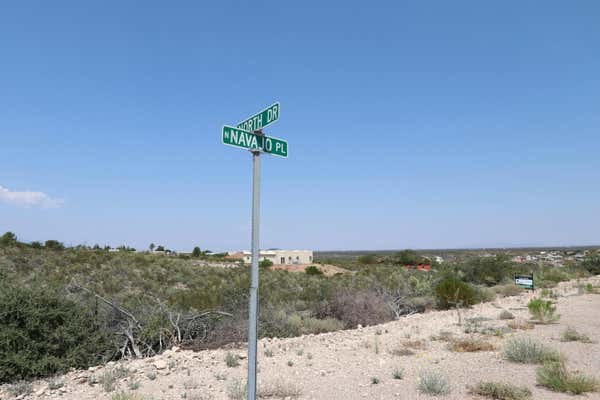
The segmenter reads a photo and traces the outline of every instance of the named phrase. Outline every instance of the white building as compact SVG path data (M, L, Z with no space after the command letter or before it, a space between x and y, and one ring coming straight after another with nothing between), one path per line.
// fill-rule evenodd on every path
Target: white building
M261 250L259 253L259 261L268 260L277 265L311 264L313 261L313 251L309 250L278 250ZM247 251L242 251L244 252L228 253L233 257L238 257L241 253L243 262L247 264L251 264L251 252Z

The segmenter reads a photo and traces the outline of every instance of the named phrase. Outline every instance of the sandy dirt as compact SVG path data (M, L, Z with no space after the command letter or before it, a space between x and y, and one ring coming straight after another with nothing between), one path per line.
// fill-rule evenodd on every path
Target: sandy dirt
M449 379L452 393L441 398L450 400L479 398L468 393L467 386L482 381L503 381L525 386L532 390L534 399L600 399L600 392L579 396L552 392L536 385L535 378L536 366L511 363L502 358L502 344L513 335L529 335L559 350L566 356L568 369L600 377L600 294L578 294L576 282L565 282L553 291L559 294L557 305L561 318L556 324L536 325L533 330L510 332L502 337L474 334L494 344L496 350L476 353L459 353L448 350L446 341L430 339L442 331L451 331L458 337L469 337L458 324L456 311L438 311L409 316L393 322L359 329L287 339L263 339L259 341L259 381L262 388L295 389L301 393L298 399L431 399L435 397L419 393L417 388L420 370L439 371ZM41 399L90 400L110 399L118 392L136 393L149 399L230 399L229 390L237 381L246 379L246 348L196 352L171 350L158 357L141 360L128 360L85 371L74 371L60 378L65 386L52 390L48 386L48 380L34 382L34 393L24 398ZM463 313L463 319L481 317L490 319L480 323L484 326L505 327L508 321L497 319L502 310L508 310L518 318L525 320L530 317L526 305L532 294L498 299L494 302L477 305ZM129 377L118 379L114 391L106 392L100 383L91 383L105 372L119 367L128 368ZM590 337L595 343L559 342L559 335L569 325ZM226 367L225 358L229 351L243 356L238 367ZM393 354L396 350L412 346L413 355L404 356ZM403 379L393 379L393 371L401 368L404 372ZM10 398L4 389L0 394L0 398ZM591 280L596 285L600 284L600 276ZM139 383L139 388L132 390L133 382ZM422 348L418 348L417 340L424 342ZM373 385L373 378L380 382Z

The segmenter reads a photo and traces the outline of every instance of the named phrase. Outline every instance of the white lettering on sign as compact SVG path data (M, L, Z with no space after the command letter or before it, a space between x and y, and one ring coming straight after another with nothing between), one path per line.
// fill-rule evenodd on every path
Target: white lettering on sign
M277 104L267 111L267 123L269 123L277 119L278 119L278 110L279 108Z
M268 152L270 152L272 149L272 141L270 138L266 137L263 140L263 148Z

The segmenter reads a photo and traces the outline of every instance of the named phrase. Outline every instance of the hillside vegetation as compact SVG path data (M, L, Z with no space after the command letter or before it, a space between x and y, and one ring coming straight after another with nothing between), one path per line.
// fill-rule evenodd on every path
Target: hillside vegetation
M0 382L52 375L74 367L80 368L124 357L143 357L157 354L175 345L196 349L222 346L227 343L246 341L249 271L247 267L227 268L197 266L192 259L127 251L112 252L105 249L84 247L66 248L56 241L33 245L5 239L6 235L0 239L0 323L3 328L0 334ZM260 336L287 337L381 323L401 316L434 308L464 307L502 295L519 292L511 282L513 272L535 271L537 280L545 286L552 286L557 282L590 274L584 265L558 269L539 265L518 266L501 258L473 259L462 264L436 265L431 272L408 270L394 256L383 259L376 257L347 266L355 272L327 277L321 274L297 273L261 268L260 285ZM593 260L586 264L591 271L598 266Z

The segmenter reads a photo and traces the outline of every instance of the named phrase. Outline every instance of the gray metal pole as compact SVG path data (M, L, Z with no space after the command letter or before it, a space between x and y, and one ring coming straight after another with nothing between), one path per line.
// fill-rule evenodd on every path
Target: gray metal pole
M249 310L248 341L248 365L247 400L256 400L257 384L257 339L258 317L258 297L259 275L258 265L259 263L259 231L260 197L260 152L253 152L253 179L252 202L252 226L251 243L252 259Z

